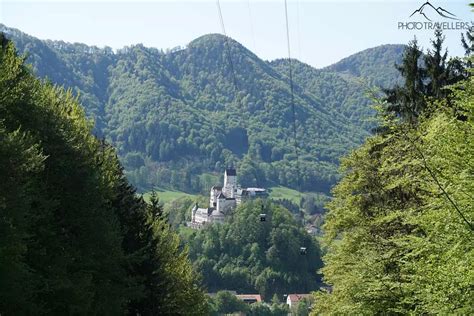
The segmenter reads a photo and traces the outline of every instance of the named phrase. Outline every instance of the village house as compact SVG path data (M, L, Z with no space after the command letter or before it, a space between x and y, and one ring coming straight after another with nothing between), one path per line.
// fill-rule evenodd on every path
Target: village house
M298 302L305 299L310 300L312 299L312 295L310 294L288 294L286 303L290 308L290 310L293 306L297 306Z
M261 296L258 294L237 294L236 297L241 300L245 303L247 304L251 304L259 302L262 302Z
M232 294L245 303L250 305L251 304L259 302L262 302L262 299L260 294L237 294L237 292L235 291L226 291ZM207 293L208 296L212 298L215 298L217 294L218 293Z

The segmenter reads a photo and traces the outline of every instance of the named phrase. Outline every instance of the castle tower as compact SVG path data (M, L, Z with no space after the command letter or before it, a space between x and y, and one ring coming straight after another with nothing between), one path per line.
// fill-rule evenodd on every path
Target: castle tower
M214 209L217 205L217 197L222 191L222 187L220 186L213 186L210 191L210 206L208 207L214 207Z
M224 181L223 193L224 193L226 197L230 198L234 198L235 196L235 191L237 188L237 183L236 170L232 168L230 168L225 170Z
M198 208L198 204L197 202L193 208L192 207L191 214L191 222L195 222L195 216Z
M222 192L217 196L217 203L216 210L220 212L224 212L224 209L226 205L226 198Z

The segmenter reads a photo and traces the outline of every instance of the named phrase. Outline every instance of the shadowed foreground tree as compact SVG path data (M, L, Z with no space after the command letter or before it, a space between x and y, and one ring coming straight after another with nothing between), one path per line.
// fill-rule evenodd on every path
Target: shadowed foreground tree
M0 170L0 271L0 314L110 315L205 314L206 308L204 297L187 257L187 252L179 247L179 240L163 219L152 216L153 212L141 199L136 197L135 191L126 181L114 150L92 135L92 123L86 120L82 108L71 93L42 82L33 77L16 54L14 46L0 34Z

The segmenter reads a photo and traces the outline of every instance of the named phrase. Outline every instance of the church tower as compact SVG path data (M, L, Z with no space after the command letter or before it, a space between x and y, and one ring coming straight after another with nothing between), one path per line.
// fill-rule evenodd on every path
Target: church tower
M237 183L236 170L232 168L230 168L225 170L224 179L224 184L223 191L224 195L228 198L235 198L235 191L237 187Z

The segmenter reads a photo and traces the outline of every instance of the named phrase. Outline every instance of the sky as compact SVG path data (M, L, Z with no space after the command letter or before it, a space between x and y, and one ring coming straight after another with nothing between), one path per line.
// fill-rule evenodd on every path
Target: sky
M79 42L100 47L108 46L116 49L129 45L141 43L146 46L163 49L185 46L194 39L207 33L223 33L218 14L217 0L178 0L170 1L150 0L134 1L126 0L78 1L54 0L46 2L39 0L0 0L0 23L15 28L41 39L63 40L69 42ZM418 14L410 18L410 14L427 0L367 0L363 1L349 0L287 0L290 36L290 55L317 68L326 66L359 51L384 44L407 44L415 35L423 47L428 47L433 30L398 30L398 22L428 21ZM288 57L284 0L220 0L224 25L227 35L238 41L265 60ZM469 0L430 0L435 7L440 6L452 13L461 21L469 22L474 20L468 6ZM460 42L461 30L446 30L446 42L450 55L459 56L464 54ZM428 17L435 21L453 22L434 13L430 11Z

